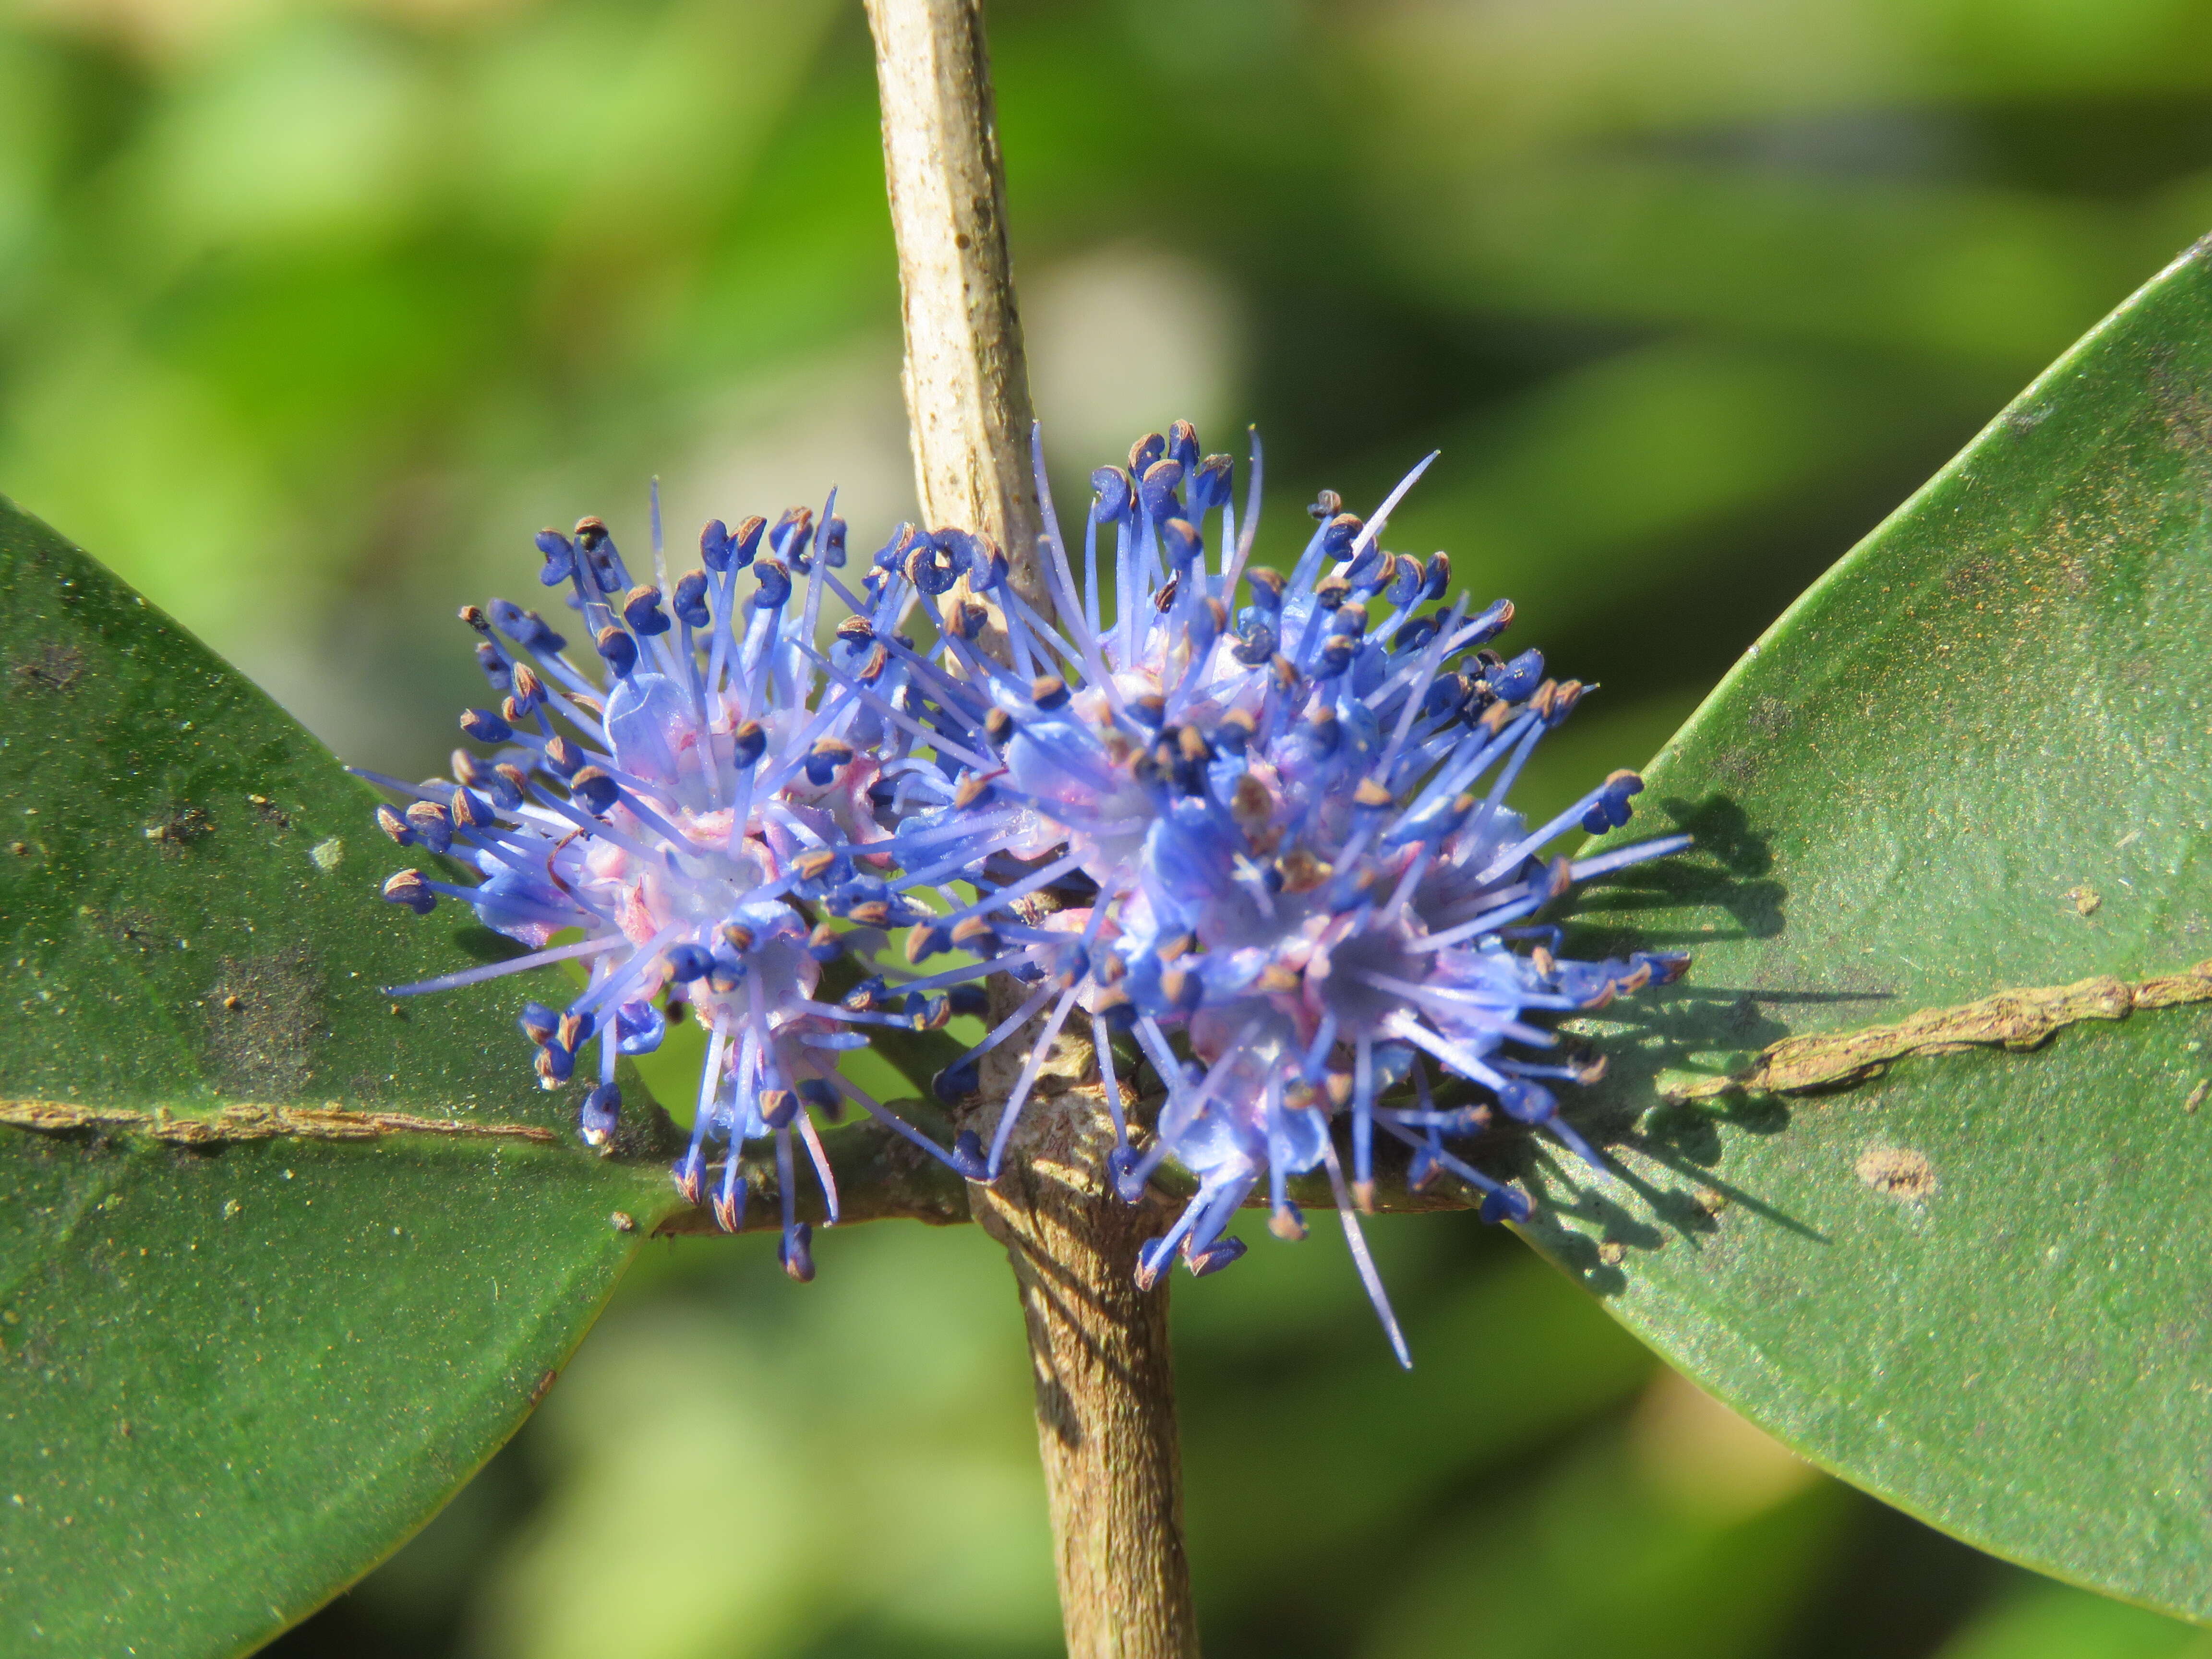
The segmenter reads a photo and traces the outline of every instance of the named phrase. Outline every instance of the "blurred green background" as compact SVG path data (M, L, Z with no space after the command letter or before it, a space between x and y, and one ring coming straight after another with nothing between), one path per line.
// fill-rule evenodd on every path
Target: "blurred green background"
M1532 783L1537 804L1651 751L1758 630L2072 338L2212 222L2212 6L2197 0L1111 0L993 5L1011 212L1037 395L1068 498L1138 431L1188 414L1217 448L1254 420L1269 441L1268 554L1294 548L1316 487L1365 507L1428 447L1445 453L1393 529L1400 546L1449 548L1476 595L1507 592L1561 672L1604 682ZM912 510L897 384L897 313L866 35L854 0L20 0L0 26L0 488L82 542L247 670L349 758L410 773L435 769L476 683L454 605L531 586L530 531L598 511L635 541L654 473L675 530L842 491L858 546ZM1395 1371L1331 1231L1176 1291L1191 1544L1212 1656L1905 1656L2007 1659L2212 1654L2195 1632L1996 1564L1825 1479L1674 1379L1510 1237L1459 1218L1388 1219L1375 1231L1419 1365ZM1055 1650L1056 1619L1018 1320L1002 1265L974 1231L872 1230L823 1238L815 1286L785 1285L768 1243L655 1245L542 1413L417 1541L274 1652L487 1659L1015 1659Z

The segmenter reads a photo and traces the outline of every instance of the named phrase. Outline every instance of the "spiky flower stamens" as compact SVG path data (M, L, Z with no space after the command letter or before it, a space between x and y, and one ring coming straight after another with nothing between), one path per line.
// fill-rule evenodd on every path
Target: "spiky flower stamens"
M744 1223L744 1145L773 1143L788 1271L812 1273L792 1177L803 1147L836 1217L836 1187L814 1122L854 1105L973 1180L995 1179L1058 1033L1087 1022L1115 1129L1114 1181L1134 1201L1169 1158L1198 1176L1199 1190L1137 1266L1148 1285L1177 1257L1202 1275L1243 1253L1228 1224L1264 1181L1275 1234L1304 1235L1289 1178L1324 1170L1360 1270L1401 1358L1405 1351L1357 1220L1374 1203L1376 1134L1404 1144L1415 1186L1449 1174L1477 1192L1486 1219L1524 1218L1528 1198L1451 1150L1502 1120L1534 1127L1592 1165L1600 1155L1561 1114L1552 1085L1591 1081L1598 1062L1565 1054L1550 1021L1677 974L1677 956L1574 962L1539 913L1579 883L1686 845L1675 835L1577 860L1551 853L1563 836L1626 825L1641 780L1617 771L1547 823L1528 827L1508 799L1540 741L1570 716L1586 688L1547 677L1540 652L1493 653L1514 607L1446 600L1451 564L1385 550L1389 515L1430 463L1420 462L1366 520L1323 491L1313 533L1287 575L1252 564L1261 473L1255 434L1244 513L1234 504L1235 467L1182 422L1093 476L1079 581L1036 456L1055 625L1014 589L1004 553L981 536L901 526L849 590L836 505L703 532L701 569L669 583L655 514L653 580L635 581L599 520L538 537L546 586L564 586L599 666L586 675L543 617L503 601L464 611L498 707L468 711L451 779L384 783L407 803L377 811L387 836L474 869L474 886L404 869L384 894L418 913L457 896L529 952L401 989L412 995L567 960L586 963L586 986L560 1011L529 1003L520 1017L546 1087L567 1085L594 1042L578 1131L604 1148L619 1130L618 1055L650 1051L684 1007L708 1032L696 1119L675 1182L733 1231ZM933 1029L983 1007L982 981L1000 973L1028 988L935 1084L949 1103L975 1091L981 1057L1018 1039L1030 1046L986 1147L973 1130L943 1149L839 1073L837 1058L880 1029ZM1158 1077L1164 1096L1148 1130L1125 1115L1116 1040ZM823 966L848 954L862 971L834 1000L822 994ZM852 613L821 641L825 595ZM907 931L903 966L878 955L895 930ZM927 644L905 632L928 606Z
M556 1090L586 1068L578 1132L589 1146L609 1148L621 1121L618 1056L652 1052L685 1009L708 1033L693 1132L672 1176L688 1201L709 1203L724 1229L744 1225L747 1192L738 1152L748 1141L772 1142L783 1206L781 1259L796 1279L812 1275L810 1230L795 1218L795 1157L803 1148L835 1222L839 1194L813 1119L836 1119L851 1101L943 1159L951 1155L844 1082L836 1066L870 1024L915 1024L863 998L820 999L823 965L849 951L872 969L881 928L835 929L808 911L863 917L890 866L872 798L884 775L875 742L881 712L896 713L896 677L841 642L825 657L813 644L825 589L887 627L913 602L911 585L893 578L858 599L830 574L843 564L845 528L832 496L819 519L805 508L702 532L702 568L669 584L654 504L653 580L635 581L601 520L538 535L544 585L563 587L598 664L591 673L541 616L501 599L463 611L498 707L467 711L462 730L494 753L454 750L452 775L416 785L363 773L411 804L376 813L391 839L473 868L473 885L404 870L385 884L386 897L426 915L443 896L469 903L484 923L533 949L512 960L392 989L392 995L419 995L565 961L587 963L587 984L560 1010L529 1002L520 1017L543 1086ZM875 904L879 925L905 921L888 898ZM567 930L581 930L580 943L552 945Z
M1216 1272L1243 1250L1224 1229L1263 1179L1279 1237L1304 1233L1286 1178L1327 1170L1368 1286L1402 1358L1404 1347L1358 1232L1357 1212L1372 1206L1376 1132L1407 1143L1419 1180L1449 1172L1477 1190L1488 1219L1525 1218L1528 1198L1450 1152L1444 1143L1505 1118L1540 1127L1582 1158L1599 1161L1546 1085L1589 1070L1525 1056L1559 1046L1543 1019L1678 973L1681 959L1647 955L1597 964L1566 962L1535 915L1578 882L1686 845L1674 836L1576 862L1541 856L1565 833L1623 825L1640 780L1617 772L1553 822L1531 830L1505 802L1538 742L1568 717L1585 688L1547 678L1540 652L1505 659L1485 648L1513 618L1510 603L1443 605L1450 563L1384 551L1383 526L1425 460L1364 521L1327 493L1314 504L1317 527L1288 576L1250 566L1260 459L1240 531L1228 457L1200 458L1194 430L1183 423L1134 447L1129 465L1094 473L1080 592L1046 491L1048 555L1065 635L1010 611L1009 635L1061 672L1028 682L981 665L972 688L938 690L937 717L980 762L959 783L962 809L999 808L998 818L966 824L953 809L920 813L907 825L981 862L1065 841L1068 852L1031 880L1060 883L1079 905L1054 930L1006 928L1033 973L1036 950L1052 942L1062 964L1024 1006L1047 1018L1036 1052L1001 1114L983 1173L996 1175L1043 1050L1080 1006L1109 1069L1113 1036L1126 1032L1166 1090L1148 1147L1130 1144L1114 1082L1119 1187L1133 1201L1170 1157L1200 1178L1200 1193L1141 1256L1138 1278L1148 1285L1178 1254L1194 1273ZM1480 1097L1439 1109L1426 1073L1434 1064ZM1101 545L1109 534L1117 614L1104 617ZM1329 1124L1347 1119L1351 1168L1340 1169ZM972 1060L941 1080L948 1097L973 1086Z

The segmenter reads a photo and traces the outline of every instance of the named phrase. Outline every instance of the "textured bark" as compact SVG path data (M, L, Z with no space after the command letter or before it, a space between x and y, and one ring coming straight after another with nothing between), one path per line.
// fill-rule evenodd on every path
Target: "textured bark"
M969 1187L974 1215L1007 1249L1024 1307L1068 1652L1078 1659L1182 1659L1199 1651L1182 1531L1179 1464L1164 1288L1142 1295L1133 1282L1138 1244L1161 1228L1152 1207L1121 1204L1104 1175L1110 1138L1087 1043L1071 1033L1056 1044L997 1184ZM980 0L867 0L882 96L885 163L903 294L905 383L921 505L931 528L953 526L988 535L1007 552L1018 591L1045 617L1054 611L1036 553L1040 517L1030 464L1030 399L1005 239L1004 194ZM1004 1102L1028 1045L1018 1038L985 1057L983 1100ZM975 1125L988 1142L998 1113L986 1105ZM995 1018L1013 1005L994 991Z
M1029 457L1033 410L1005 233L1004 188L982 16L977 0L866 0L878 61L887 184L900 267L905 350L902 381L913 439L918 497L928 528L957 527L989 536L1006 551L1023 598L1050 615L1049 593L1036 555L1041 518Z
M1008 1249L1022 1300L1034 1372L1038 1431L1054 1527L1057 1569L1068 1649L1079 1659L1182 1659L1199 1651L1184 1548L1165 1281L1147 1294L1133 1280L1138 1246L1164 1229L1157 1205L1126 1206L1109 1190L1102 1172L1111 1140L1095 1087L1041 1103L1036 1133L1026 1136L994 1188L973 1188L976 1218Z

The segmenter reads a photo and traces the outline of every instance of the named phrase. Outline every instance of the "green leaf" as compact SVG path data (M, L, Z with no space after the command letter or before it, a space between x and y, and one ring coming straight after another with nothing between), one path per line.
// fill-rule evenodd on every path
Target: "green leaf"
M1620 1179L1546 1159L1534 1240L1691 1376L1823 1465L1973 1544L2068 1579L2200 1620L2212 1619L2212 1110L2198 1111L2212 1068L2212 1005L2198 1002L2067 1025L2034 1053L1989 1047L1896 1059L1874 1078L1824 1091L1662 1103L1656 1091L1740 1071L1774 1040L1887 1024L2010 989L2174 974L2211 955L2206 837L2212 817L2212 273L2202 246L2173 264L2059 362L1767 632L1650 770L1645 823L1671 816L1698 836L1696 853L1626 879L1583 913L1594 944L1688 946L1689 980L1616 1006L1597 1026L1615 1061L1607 1095Z
M395 1005L379 988L512 953L457 905L421 921L377 899L393 849L374 830L371 795L261 694L48 528L0 503L0 910L7 1021L0 1037L0 1649L58 1655L224 1655L250 1649L316 1606L403 1541L513 1431L562 1364L647 1229L677 1206L662 1169L592 1158L573 1141L573 1101L538 1091L511 1017L525 990L513 980ZM379 1114L450 1126L366 1139Z

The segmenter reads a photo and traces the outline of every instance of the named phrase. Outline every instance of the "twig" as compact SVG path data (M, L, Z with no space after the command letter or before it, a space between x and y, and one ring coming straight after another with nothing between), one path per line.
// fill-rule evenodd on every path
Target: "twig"
M1145 1295L1134 1288L1135 1252L1156 1220L1115 1198L1105 1173L1106 1118L1090 1075L1090 1046L1072 1036L1056 1044L1000 1182L970 1190L976 1218L1006 1246L1022 1297L1035 1375L1038 1430L1053 1517L1065 1633L1072 1659L1189 1659L1198 1647L1182 1541L1179 1462L1164 1287ZM1038 512L1028 458L1030 423L1025 365L1006 247L1003 185L980 0L867 0L882 96L885 163L904 294L905 385L922 507L933 520L990 535L1007 553L1016 588L1042 615L1054 611L1036 555ZM1023 1045L1009 1042L985 1058L984 1097L1005 1101Z

